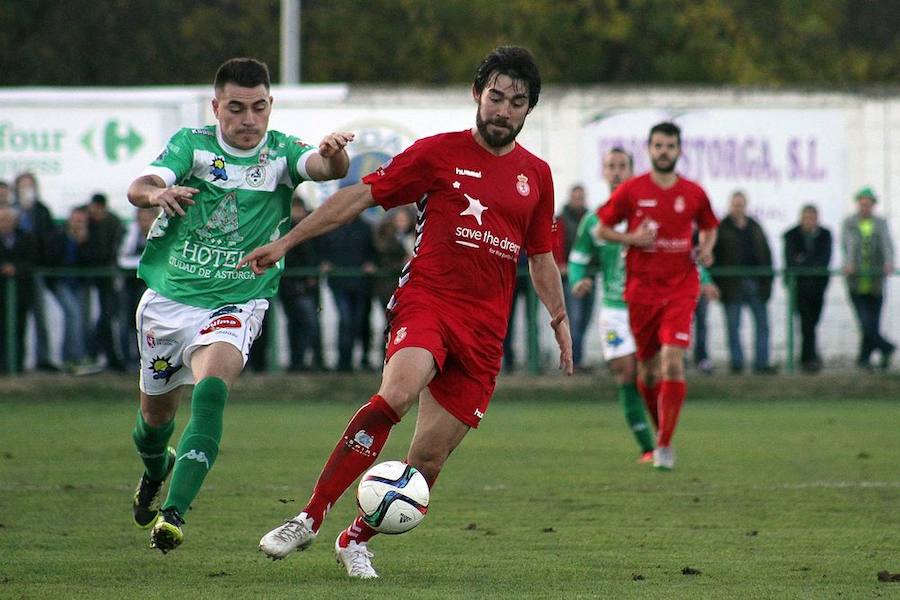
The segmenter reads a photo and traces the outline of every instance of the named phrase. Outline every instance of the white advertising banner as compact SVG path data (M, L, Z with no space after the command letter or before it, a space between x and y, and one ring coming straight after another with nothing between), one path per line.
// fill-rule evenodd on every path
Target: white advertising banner
M106 192L112 209L122 216L130 216L132 209L124 195L128 185L161 150L178 119L178 110L155 107L134 107L30 106L14 107L6 106L0 119L0 179L12 183L16 175L27 171L36 174L42 197L56 219L64 218L72 207L87 202L94 192Z
M717 216L724 218L731 192L743 190L748 197L748 213L760 222L769 239L776 265L783 265L781 235L798 221L800 209L804 204L815 204L819 209L821 222L837 234L847 203L847 166L844 113L840 110L726 109L705 109L672 113L661 110L639 110L599 114L588 120L582 131L581 174L590 199L594 206L602 204L608 196L608 188L602 177L602 156L612 147L622 147L634 156L636 174L647 172L650 166L646 149L649 130L656 123L670 119L682 128L682 155L676 169L686 177L700 183L707 191Z

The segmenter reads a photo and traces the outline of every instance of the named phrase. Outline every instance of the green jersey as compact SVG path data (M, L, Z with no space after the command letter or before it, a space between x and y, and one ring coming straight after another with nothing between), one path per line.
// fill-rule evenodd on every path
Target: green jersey
M183 128L172 137L163 151L143 173L160 176L168 186L176 184L200 189L193 197L195 204L185 207L186 216L168 217L162 212L152 226L138 269L138 275L150 288L175 301L203 308L215 308L224 305L274 296L284 265L283 261L258 277L247 266L238 271L234 267L249 251L279 238L289 230L291 197L296 186L307 178L305 165L312 147L293 137L271 130L255 149L241 150L229 146L220 136L215 125L201 128Z
M599 220L595 212L590 212L582 218L577 230L576 237L568 258L568 278L571 285L588 276L587 268L594 256L598 257L603 283L602 303L605 307L626 308L627 304L623 298L625 286L625 271L624 250L620 244L607 242L596 237Z

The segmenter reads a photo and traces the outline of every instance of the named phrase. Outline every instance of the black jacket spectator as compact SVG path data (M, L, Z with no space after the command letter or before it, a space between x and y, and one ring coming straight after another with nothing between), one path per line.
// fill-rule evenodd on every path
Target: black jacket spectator
M727 216L721 222L718 229L718 235L714 249L714 267L772 267L771 251L764 232L759 222L748 216L746 228L740 229L731 217ZM741 294L741 276L717 275L713 278L720 289L722 302L739 301ZM757 280L760 299L764 303L768 301L771 295L773 275L753 276Z
M6 333L11 325L7 319L8 307L7 282L9 278L14 278L16 285L15 335L16 343L11 364L16 371L21 371L25 352L25 327L28 313L35 299L32 272L37 261L37 244L33 235L16 227L16 212L9 207L0 208L0 323L2 327L0 333L0 372L7 371L8 357L7 348L9 338Z

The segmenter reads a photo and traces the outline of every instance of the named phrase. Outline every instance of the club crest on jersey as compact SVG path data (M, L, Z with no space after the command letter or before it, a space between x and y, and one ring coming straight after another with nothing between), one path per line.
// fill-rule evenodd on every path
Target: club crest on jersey
M530 192L530 186L528 182L528 178L523 174L518 174L517 179L516 190L523 196L528 196Z
M675 200L673 206L674 211L678 213L682 213L685 208L685 201L683 197L679 195Z
M407 334L407 326L402 326L404 327L399 328L396 333L394 339L394 343L395 345L399 344L406 338Z
M212 161L210 165L210 173L213 177L213 181L221 180L222 181L227 181L228 177L226 169L226 164L224 158L216 156Z
M264 183L266 178L266 168L261 160L261 164L253 166L247 169L245 176L246 183L252 187L258 187ZM261 155L261 159L263 155Z

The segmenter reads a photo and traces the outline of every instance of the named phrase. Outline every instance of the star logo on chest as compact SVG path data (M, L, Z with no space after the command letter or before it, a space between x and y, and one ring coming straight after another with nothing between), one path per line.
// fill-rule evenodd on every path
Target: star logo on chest
M464 197L468 200L469 206L459 214L462 216L474 216L479 226L482 225L482 213L489 208L485 207L479 200L464 193Z

